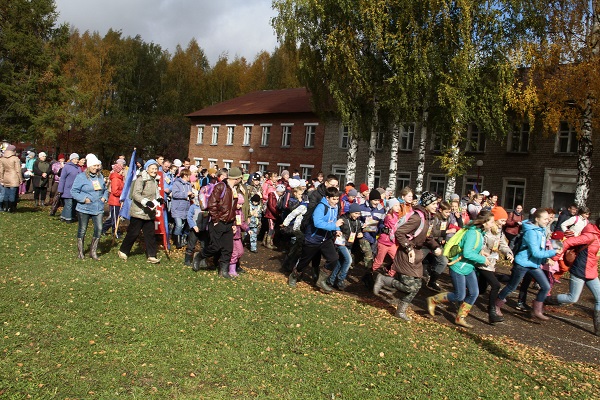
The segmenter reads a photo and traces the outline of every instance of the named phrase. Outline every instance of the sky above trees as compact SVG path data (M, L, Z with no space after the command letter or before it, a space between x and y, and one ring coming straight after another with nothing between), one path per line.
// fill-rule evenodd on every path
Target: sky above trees
M211 65L217 62L221 54L225 52L233 59L236 55L252 60L262 50L272 52L276 46L276 39L269 20L276 15L271 6L271 0L222 0L216 1L172 0L55 0L59 23L67 22L81 31L97 31L103 35L111 28L133 38L139 34L145 42L152 42L173 53L177 44L185 48L191 39L195 38L204 51Z

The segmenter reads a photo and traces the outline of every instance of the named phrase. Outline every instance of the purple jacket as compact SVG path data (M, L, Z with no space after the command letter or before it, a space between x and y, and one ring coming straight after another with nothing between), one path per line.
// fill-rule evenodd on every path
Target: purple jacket
M64 166L61 173L59 184L57 189L58 193L62 193L62 198L72 198L71 191L72 186L75 179L78 174L82 172L79 166L69 161Z

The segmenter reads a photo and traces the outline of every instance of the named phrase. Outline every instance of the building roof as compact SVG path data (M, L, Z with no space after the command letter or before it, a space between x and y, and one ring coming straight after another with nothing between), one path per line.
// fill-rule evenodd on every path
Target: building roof
M313 113L313 108L311 102L311 94L304 88L293 88L295 89L269 90L257 91L207 107L186 115L188 117L207 116L230 115L251 115L270 114L293 113Z

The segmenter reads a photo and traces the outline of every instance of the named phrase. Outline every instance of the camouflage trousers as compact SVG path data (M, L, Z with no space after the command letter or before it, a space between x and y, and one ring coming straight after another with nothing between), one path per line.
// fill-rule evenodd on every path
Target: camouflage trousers
M374 260L372 248L372 244L365 239L360 239L359 241L359 245L364 257L364 264L367 269L371 268Z
M393 287L398 290L397 296L400 301L408 303L411 303L419 291L422 285L422 279L420 278L403 275L397 272L395 276L395 280Z

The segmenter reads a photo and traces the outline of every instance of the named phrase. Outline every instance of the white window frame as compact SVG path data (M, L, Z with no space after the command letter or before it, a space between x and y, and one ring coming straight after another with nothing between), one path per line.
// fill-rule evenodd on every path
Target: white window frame
M233 161L232 159L224 159L222 160L223 164L223 168L225 168L229 170L231 168Z
M469 190L473 190L473 186L477 181L477 175L465 175L464 177L463 175L462 189L462 193L465 194L469 192ZM479 192L481 192L485 189L483 189L484 178L481 174L479 177L479 181L478 188Z
M529 153L529 142L530 138L529 129L529 123L523 123L519 125L514 124L511 132L509 133L507 143L507 151L511 153ZM514 149L516 145L518 148Z
M244 129L243 141L242 146L250 146L251 140L252 131L253 125L251 125L245 124L247 125L243 125Z
M270 136L272 124L261 124L261 147L268 147L269 145Z
M306 181L310 180L312 176L312 172L314 169L314 165L304 164L300 164L300 166L301 178Z
M213 158L209 158L207 159L209 163L209 168L212 167L213 167L217 164L218 160L219 159Z
M374 173L374 187L372 188L376 188L381 187L381 170L375 170ZM368 180L368 173L369 172L365 171L365 182L369 181Z
M484 135L476 124L469 124L467 131L467 138L466 151L476 153L485 153L486 140ZM474 139L473 137L476 133L476 138ZM475 143L476 148L473 147L474 143Z
M196 144L203 144L203 139L204 135L205 125L197 125L197 140Z
M427 186L427 190L431 192L435 192L436 193L443 196L447 185L447 176L442 174L436 174L430 173L429 175L428 173ZM441 192L437 190L437 188L441 182L441 181L442 176L444 181L443 185L443 189ZM436 183L436 191L432 190L431 185L434 180Z
M264 176L264 174L267 170L269 163L270 162L260 162L260 161L256 163L258 167L259 172Z
M212 125L212 132L211 141L211 145L218 145L218 138L220 125Z
M400 128L399 139L399 151L412 151L414 147L414 142L416 127L416 123L408 123L406 124L401 124Z
M343 123L340 127L340 136L339 147L343 149L347 149L349 147L350 135L351 128L350 125L343 125Z
M555 154L576 154L578 145L577 142L577 134L574 128L569 123L565 121L561 121L559 127L556 137L555 146ZM567 143L567 151L561 151L560 141L566 139Z
M333 165L332 166L332 174L337 176L336 177L338 178L339 186L340 188L344 188L346 186L347 174L347 166L345 165L339 164L335 164Z
M250 166L250 162L246 160L240 160L240 162L239 163L242 168L249 173L250 172L249 170Z
M518 204L524 205L526 199L527 185L527 181L525 178L513 177L504 177L503 180L502 198L501 199L503 203L503 207L508 210L514 210L514 206ZM521 187L523 191L522 202L517 202L516 200L515 191L519 189ZM510 190L514 192L510 195L513 196L512 200L513 204L508 204Z
M306 123L304 124L305 128L305 142L304 147L307 148L314 148L316 143L316 131L317 129L318 123Z
M379 129L376 136L376 150L381 151L379 150L383 150L384 144L385 133L384 132L382 129Z
M200 166L202 164L203 158L198 157L194 157L194 163L196 166Z
M290 164L288 163L277 163L278 169L278 175L281 176L281 172L282 174L283 170L286 170L286 168L289 172Z
M293 123L288 123L284 124L281 124L282 128L282 138L281 147L286 148L292 147L291 146L291 140Z
M229 146L233 145L234 137L234 133L236 125L227 125L227 140L226 145L230 145Z
M397 180L396 191L397 195L404 187L410 187L411 181L411 172L405 171L398 171L397 174Z

